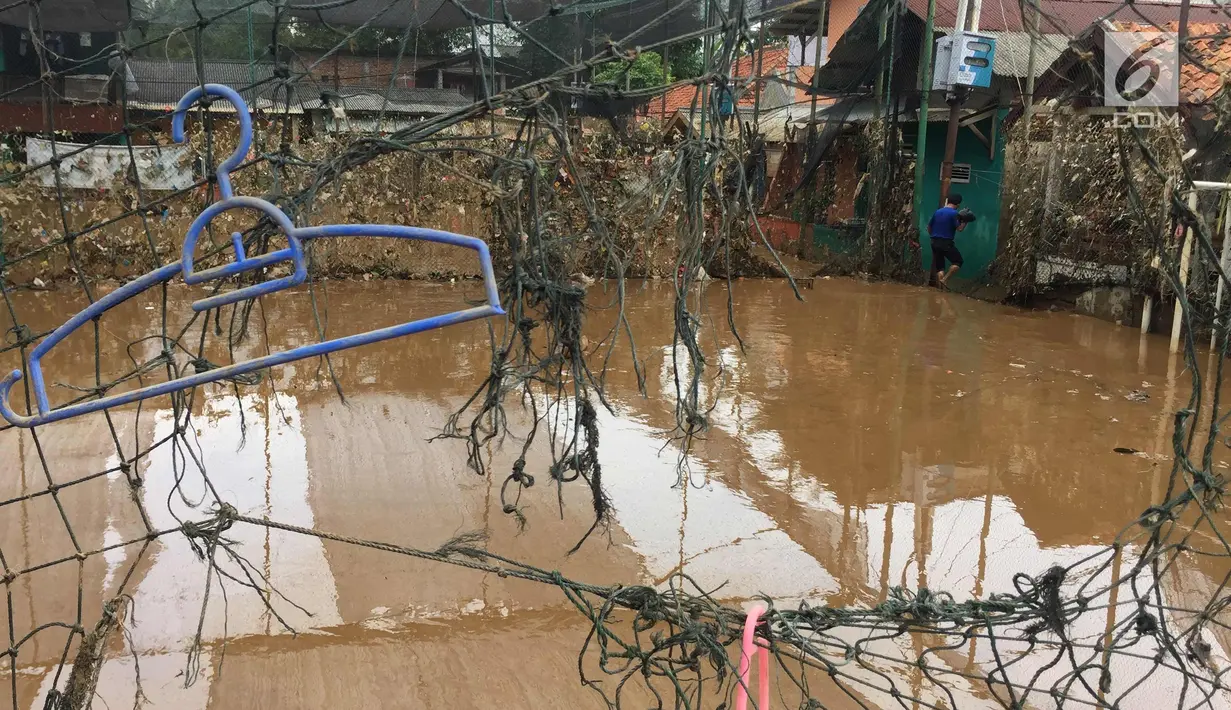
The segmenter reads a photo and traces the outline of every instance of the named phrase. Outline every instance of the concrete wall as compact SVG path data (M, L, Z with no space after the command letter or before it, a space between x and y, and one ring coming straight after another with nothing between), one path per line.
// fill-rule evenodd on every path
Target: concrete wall
M1134 297L1130 289L1123 286L1093 288L1079 295L1075 305L1078 312L1122 325L1134 325L1140 318Z

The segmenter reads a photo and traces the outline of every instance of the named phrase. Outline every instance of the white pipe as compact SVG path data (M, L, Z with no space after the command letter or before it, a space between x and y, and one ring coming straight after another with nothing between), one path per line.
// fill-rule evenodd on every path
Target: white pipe
M1031 20L1030 44L1027 63L1027 74L1025 94L1023 98L1024 109L1025 145L1029 151L1035 96L1035 80L1037 56L1037 44L1041 11L1038 0L1028 0L1032 9Z
M1140 330L1142 335L1147 335L1150 331L1150 326L1152 319L1152 314L1154 302L1152 295L1147 294L1144 300Z
M1170 353L1174 354L1178 352L1182 323L1183 308L1180 296L1187 296L1187 289L1193 237L1193 231L1190 226L1185 232L1185 237L1182 248L1179 273L1180 289L1174 305ZM1188 204L1190 211L1195 212L1197 207L1197 190L1189 191Z
M969 4L969 0L959 0L957 10L955 17L953 35L954 36L964 31L966 26L966 20ZM955 52L959 49L955 46L953 50Z
M1229 263L1231 259L1231 199L1227 199L1223 212L1223 238L1220 264L1224 273L1230 268ZM1219 276L1216 291L1216 297L1214 314L1216 325L1222 311L1222 302L1225 284L1221 276ZM1211 334L1211 343L1210 348L1212 354L1216 346L1217 327ZM1226 328L1227 324L1223 322L1222 327Z
M1199 181L1193 181L1192 185L1195 190L1231 190L1231 183L1223 182Z
M976 33L979 31L980 23L980 18L982 6L982 0L972 0L973 2L969 31Z

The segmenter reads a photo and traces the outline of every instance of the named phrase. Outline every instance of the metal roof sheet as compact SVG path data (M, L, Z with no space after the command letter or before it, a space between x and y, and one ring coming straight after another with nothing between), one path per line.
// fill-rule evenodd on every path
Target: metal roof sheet
M1038 0L1042 13L1039 29L1043 33L1076 36L1103 18L1119 21L1147 21L1160 25L1179 18L1180 2L1176 0L1136 0L1130 3L1123 0ZM984 2L980 18L980 31L1023 31L1030 27L1030 14L1027 10L1027 21L1023 23L1023 8L1029 4L1015 0L1002 0L998 2ZM1190 22L1215 22L1228 20L1225 12L1210 0L1192 0L1190 14ZM936 0L935 27L954 27L958 0ZM926 18L929 0L907 0L909 9L919 17Z
M251 64L241 61L207 61L202 64L203 73L199 77L197 65L191 60L178 60L131 58L126 63L136 85L127 90L129 104L165 105L174 106L185 93L203 83L225 84L236 89L250 106L256 108L264 101L272 105L275 99L279 99L278 103L285 103L285 93L278 90L272 63L258 62ZM222 111L231 111L228 104Z
M995 40L996 46L993 61L993 73L1000 76L1024 78L1028 75L1031 36L1029 32L1021 31L979 31ZM1069 46L1069 36L1054 34L1044 34L1039 38L1035 51L1034 75L1036 79L1042 76ZM942 33L948 33L951 29L945 28Z

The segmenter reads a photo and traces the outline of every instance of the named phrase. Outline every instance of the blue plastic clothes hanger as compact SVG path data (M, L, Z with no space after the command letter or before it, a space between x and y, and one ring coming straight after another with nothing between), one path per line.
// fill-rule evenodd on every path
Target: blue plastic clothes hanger
M246 104L237 92L225 85L207 84L189 91L179 102L172 117L172 138L183 143L185 112L206 94L226 99L235 107L240 124L240 141L234 153L218 166L216 174L222 200L207 207L194 221L187 232L180 261L154 270L96 301L47 336L31 353L26 367L38 412L32 416L19 415L10 405L10 391L23 375L16 369L0 382L0 416L15 426L29 428L159 396L278 365L486 317L503 315L488 246L477 238L431 229L391 225L356 224L297 228L286 214L268 200L234 195L229 173L244 161L252 142L252 125ZM192 310L200 312L303 284L307 275L304 244L310 240L329 237L386 237L436 242L477 251L484 281L487 304L359 334L311 344L114 395L54 409L49 405L41 363L41 358L82 325L139 294L182 273L187 284L201 284L285 262L293 264L292 274L195 301ZM270 218L288 240L287 248L254 257L246 257L240 233L231 236L235 259L228 264L202 271L194 271L194 249L203 230L214 217L233 209L257 210Z

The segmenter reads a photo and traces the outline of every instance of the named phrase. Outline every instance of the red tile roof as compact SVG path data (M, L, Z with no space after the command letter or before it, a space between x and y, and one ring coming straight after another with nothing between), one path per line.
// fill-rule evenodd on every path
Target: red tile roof
M1181 72L1181 101L1188 104L1204 103L1212 100L1214 96L1224 89L1231 73L1231 40L1227 39L1231 32L1231 24L1189 24L1189 44L1202 66L1189 62L1183 64Z
M665 112L663 97L656 97L648 102L643 111L643 115L656 118L670 117L678 110L689 111L696 101L696 108L700 111L700 101L697 95L698 89L695 85L685 85L665 92ZM766 49L762 60L760 76L764 76L785 72L788 67L789 49L784 47ZM730 76L746 80L756 74L756 53L739 57L732 67ZM751 107L755 101L755 91L749 90L740 98L739 105ZM811 67L807 67L808 74L811 75Z
M1198 62L1185 61L1181 67L1180 99L1183 104L1200 104L1209 102L1224 89L1226 83L1231 76L1231 33L1231 24L1203 23L1190 23L1188 29L1189 47ZM1117 28L1126 31L1150 31L1160 29L1172 32L1178 32L1178 22L1161 22L1159 27L1126 22L1116 24Z

